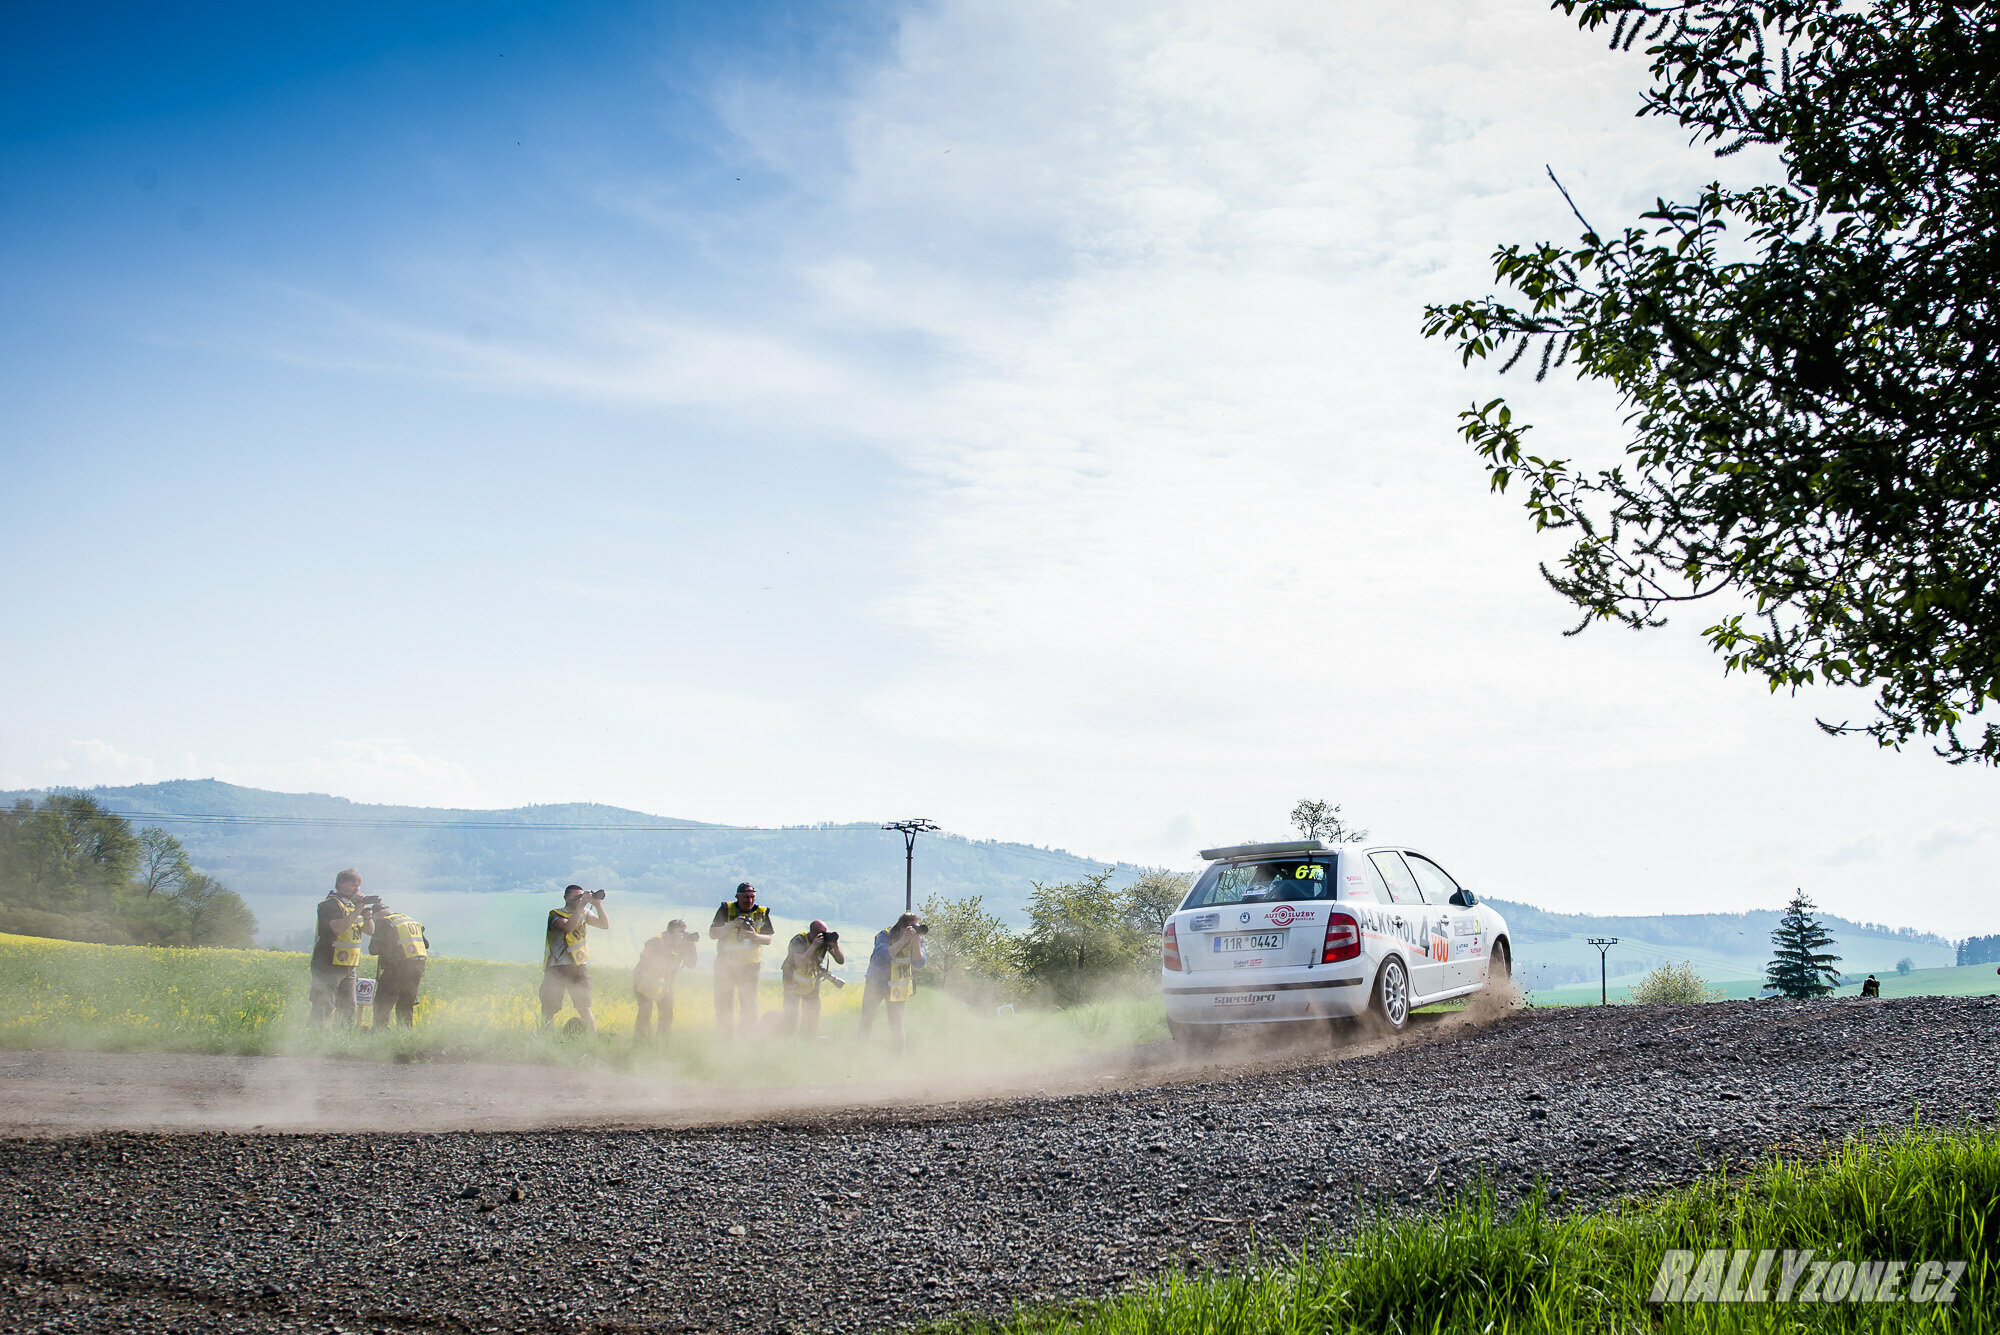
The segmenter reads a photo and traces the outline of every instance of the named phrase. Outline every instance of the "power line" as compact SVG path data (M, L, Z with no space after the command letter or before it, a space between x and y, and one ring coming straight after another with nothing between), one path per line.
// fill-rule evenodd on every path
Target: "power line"
M129 820L159 823L177 822L199 825L346 828L623 832L704 832L721 834L766 832L803 833L866 832L872 827L862 824L823 826L755 827L705 824L684 824L530 821L509 821L488 819L438 820L380 817L314 817L310 816L112 811L105 814Z

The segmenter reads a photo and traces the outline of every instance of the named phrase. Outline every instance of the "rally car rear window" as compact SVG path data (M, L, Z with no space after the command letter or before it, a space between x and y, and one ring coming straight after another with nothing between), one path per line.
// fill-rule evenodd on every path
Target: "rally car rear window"
M1211 865L1197 881L1181 908L1186 909L1237 903L1335 899L1333 871L1330 862L1294 859Z

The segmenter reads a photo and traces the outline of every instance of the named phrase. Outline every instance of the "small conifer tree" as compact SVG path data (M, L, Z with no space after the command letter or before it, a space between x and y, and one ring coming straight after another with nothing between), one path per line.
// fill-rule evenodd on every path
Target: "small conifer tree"
M1824 950L1835 941L1813 915L1814 905L1801 889L1796 892L1772 937L1776 955L1767 965L1766 988L1792 999L1805 999L1827 995L1833 990L1839 974L1831 967L1840 957Z

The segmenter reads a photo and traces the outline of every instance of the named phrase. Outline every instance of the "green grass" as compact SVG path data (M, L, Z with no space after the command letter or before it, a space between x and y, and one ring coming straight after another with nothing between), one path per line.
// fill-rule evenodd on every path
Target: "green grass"
M824 991L821 1043L803 1044L767 1033L723 1044L714 1038L711 975L702 971L681 979L674 1035L665 1046L633 1044L636 1010L628 970L591 966L599 1035L574 1037L539 1027L537 966L441 957L429 961L415 1029L376 1031L307 1028L308 958L287 952L106 946L0 934L0 1047L323 1055L384 1060L417 1057L603 1066L703 1085L838 1085L899 1070L937 1081L1044 1071L1168 1036L1158 995L1113 998L1063 1011L976 1012L933 989L920 988L907 1013L908 1057L899 1067L884 1066L880 1049L856 1044L861 985ZM759 1005L768 1014L782 1005L775 970L769 970ZM878 1014L876 1042L886 1033Z
M1883 998L1915 996L1979 996L2000 994L2000 976L1991 964L1970 966L1913 970L1907 975L1897 975L1893 969L1876 972ZM1600 996L1598 983L1533 991L1529 996L1535 1006L1597 1005ZM1724 991L1725 999L1736 1000L1766 995L1761 978L1749 979L1710 980ZM1630 1001L1630 986L1612 985L1608 990L1609 1000L1616 1005ZM1859 976L1856 981L1840 986L1833 995L1856 998L1860 991ZM1639 975L1630 980L1635 985Z
M1538 1195L1509 1211L1480 1189L1427 1217L1378 1220L1341 1246L1311 1246L1289 1263L1234 1273L1174 1274L1115 1298L1074 1308L1023 1312L1005 1323L970 1323L956 1329L1014 1335L1289 1335L1325 1332L1497 1335L1524 1332L1897 1331L1983 1332L2000 1329L1996 1267L2000 1265L2000 1139L1988 1132L1943 1135L1914 1131L1892 1139L1850 1142L1825 1160L1773 1160L1748 1174L1710 1179L1677 1191L1565 1215L1552 1212ZM1953 1305L1653 1304L1648 1301L1665 1252L1714 1248L1811 1249L1828 1260L1968 1261Z

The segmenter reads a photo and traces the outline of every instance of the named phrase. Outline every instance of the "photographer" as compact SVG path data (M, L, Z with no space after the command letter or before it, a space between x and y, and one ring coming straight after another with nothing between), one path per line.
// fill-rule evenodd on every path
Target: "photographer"
M385 1029L393 1019L405 1027L413 1027L415 1007L426 967L429 944L423 925L405 914L393 911L377 900L370 929L369 952L378 957L373 1022L375 1030Z
M876 1007L885 1005L893 1052L900 1057L904 1051L904 1008L914 992L914 970L928 962L924 939L929 929L915 913L905 913L899 917L894 927L877 933L867 973L863 996L859 1037L865 1041L869 1036Z
M728 1038L737 1024L739 1004L743 1025L754 1034L758 1020L757 985L761 965L759 951L773 940L768 908L756 904L756 888L747 881L738 885L733 900L720 904L707 934L718 943L713 981L717 1034Z
M608 928L608 918L603 907L604 890L586 893L580 885L566 886L564 908L549 912L545 937L544 974L540 989L543 1028L550 1025L560 1010L566 992L587 1032L596 1033L587 966L588 956L587 933L588 927Z
M357 870L349 868L338 873L333 891L318 905L315 942L310 961L311 978L309 1024L315 1028L324 1024L331 1013L338 1011L344 1027L355 1024L355 977L361 954L363 933L372 929L373 906L380 901L365 899L360 893L362 878Z
M846 985L827 970L825 962L829 956L837 963L846 963L837 935L822 920L814 920L807 929L791 938L782 968L785 1028L804 1040L818 1039L821 1008L820 984L823 978L842 988Z
M697 961L697 935L686 928L685 920L677 918L670 921L662 933L646 941L634 971L633 983L636 1000L635 1042L643 1042L652 1036L654 1010L658 1010L658 1037L663 1042L670 1034L674 1016L674 989L679 970L694 967Z

